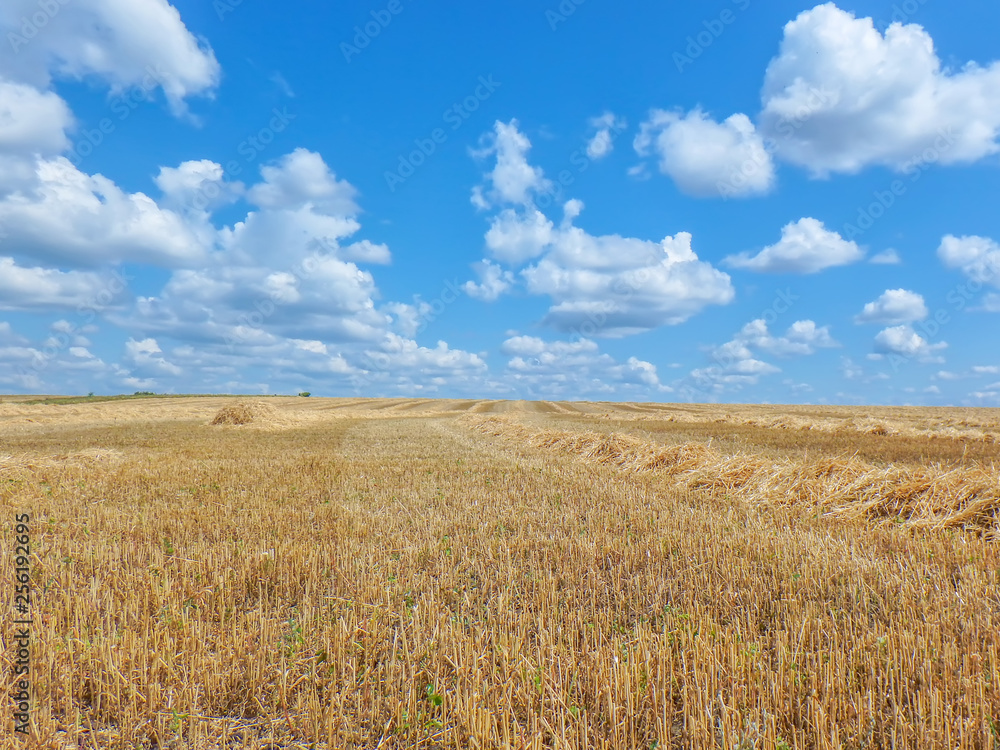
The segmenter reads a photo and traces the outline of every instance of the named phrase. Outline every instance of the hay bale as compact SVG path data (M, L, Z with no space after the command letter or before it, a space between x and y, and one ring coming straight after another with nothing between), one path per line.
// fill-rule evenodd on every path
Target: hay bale
M216 415L210 424L216 426L241 426L256 423L269 423L275 421L276 413L272 405L259 401L246 401L222 408Z

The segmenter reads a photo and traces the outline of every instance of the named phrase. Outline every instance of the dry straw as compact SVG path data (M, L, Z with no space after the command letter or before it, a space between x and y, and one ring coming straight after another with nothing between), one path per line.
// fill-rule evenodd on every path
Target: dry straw
M826 458L812 461L793 459L777 461L741 453L725 455L699 442L668 447L616 433L578 433L531 428L510 419L493 417L470 422L481 432L498 437L515 439L521 444L578 456L593 462L630 471L654 471L673 477L685 488L721 493L753 504L818 508L830 515L900 523L915 527L962 528L1000 539L1000 478L995 468L975 465L954 468L897 466L878 467L855 458ZM882 427L876 424L867 426L873 431Z
M263 425L270 425L278 421L278 416L274 407L269 404L259 401L246 401L222 407L211 422L212 426L243 426L252 424Z

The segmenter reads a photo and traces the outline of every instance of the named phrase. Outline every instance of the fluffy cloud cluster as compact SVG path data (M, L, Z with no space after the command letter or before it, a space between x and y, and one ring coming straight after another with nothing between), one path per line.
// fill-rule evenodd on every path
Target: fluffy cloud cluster
M913 359L923 363L943 363L944 359L937 353L949 347L946 342L930 343L909 325L900 325L883 329L875 338L875 352L868 356L872 359L880 359L887 355L909 359Z
M53 74L79 79L95 77L108 82L115 93L138 83L152 73L175 113L184 113L186 97L211 93L219 81L221 70L212 50L197 40L185 26L178 11L165 0L78 0L40 3L35 0L6 0L0 6L0 29L5 43L0 46L0 68L10 78L43 90L49 86Z
M766 194L775 182L775 168L762 138L749 118L743 114L735 114L721 123L714 121L698 108L686 114L654 110L634 140L634 148L640 156L657 155L660 171L673 179L681 191L696 197L743 197Z
M599 117L591 118L590 125L595 131L588 141L586 149L587 156L593 160L599 160L609 155L613 150L615 137L627 127L627 123L623 118L619 118L613 112L606 112Z
M774 336L769 331L767 323L764 319L757 319L748 323L729 341L713 349L710 354L713 364L705 368L696 369L691 372L684 390L694 397L701 395L717 396L728 389L757 384L761 376L780 372L780 368L758 358L762 352L781 357L804 356L815 354L820 348L832 348L840 345L832 338L828 326L818 327L813 320L802 320L794 322L782 336Z
M570 342L548 342L536 337L516 336L505 340L501 352L510 357L507 364L507 376L511 383L521 391L532 397L570 399L607 394L645 393L671 390L661 384L655 366L632 356L622 363L607 354L600 353L598 345L593 340L581 339Z
M778 56L770 62L764 79L760 125L765 134L774 138L778 156L822 176L830 172L855 173L870 165L884 165L900 171L920 158L925 150L933 150L939 163L969 162L997 153L1000 130L1000 62L981 67L971 62L955 73L944 69L928 33L919 25L892 23L883 35L875 28L871 18L858 18L829 2L804 12L786 25Z
M584 336L620 337L686 321L709 305L729 303L735 295L728 276L697 257L691 246L691 234L681 232L657 242L614 235L594 236L573 224L583 209L581 201L567 201L558 226L535 206L531 196L547 191L549 184L542 170L527 163L530 141L519 131L517 122L496 123L492 144L479 155L496 155L496 167L487 174L486 184L474 190L473 201L483 208L499 207L486 234L486 247L493 260L513 266L528 264L515 273L528 293L548 297L553 301L543 322L559 331L579 333ZM488 261L479 268L484 283L469 282L465 289L476 297L493 299L512 287L515 276Z
M928 312L924 299L920 294L904 289L887 290L876 300L866 304L862 312L854 318L859 323L897 324L910 323L927 318Z
M40 5L33 0L11 0L0 6L0 28L6 41L0 57L0 311L77 311L77 318L45 341L32 342L3 323L8 358L0 372L0 383L38 391L51 373L81 372L124 387L163 388L199 380L207 389L247 388L246 373L267 362L272 381L284 384L328 378L392 390L407 387L436 388L484 371L483 359L441 343L425 349L400 333L415 334L411 305L400 304L379 310L375 277L361 265L390 263L389 248L365 239L350 240L360 229L355 188L332 172L319 154L301 148L261 168L261 180L249 186L227 180L221 165L206 159L161 167L154 180L160 196L125 191L105 176L88 174L65 156L74 122L67 103L49 88L54 77L102 81L115 97L138 85L145 99L159 89L175 115L187 115L186 100L195 95L212 95L221 73L211 49L193 37L167 0L78 0ZM80 332L100 316L129 334L114 365L92 355ZM165 268L171 276L158 292L132 299L124 275L108 271L124 263ZM243 220L217 229L212 213L242 198L252 207ZM517 180L499 165L498 181Z
M872 18L859 18L829 2L805 11L785 26L778 54L771 60L764 75L761 108L755 122L740 112L719 123L697 108L685 114L653 111L633 144L640 156L657 155L661 172L672 177L681 190L696 197L745 197L767 193L775 181L774 158L802 167L818 178L834 173L854 173L878 164L904 173L929 163L950 164L972 162L1000 152L1000 61L981 66L971 61L957 71L947 70L935 52L932 38L917 24L892 23L883 35L875 27Z
M937 252L939 258L946 267L960 270L970 279L979 283L1000 287L1000 244L989 238L977 236L968 236L958 237L948 234L942 240Z
M794 273L805 274L816 273L827 268L855 263L864 257L864 253L855 242L843 239L839 233L826 229L822 222L808 217L786 225L782 230L782 236L778 243L766 247L755 256L745 252L727 257L724 261L732 267L767 273Z

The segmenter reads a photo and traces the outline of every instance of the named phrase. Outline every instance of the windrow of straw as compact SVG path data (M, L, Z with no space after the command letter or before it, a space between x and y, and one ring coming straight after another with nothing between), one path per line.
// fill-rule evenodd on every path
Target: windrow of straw
M976 465L952 468L898 466L878 467L855 458L827 458L812 461L791 459L777 461L742 453L725 455L702 443L665 446L614 433L579 433L534 429L509 419L493 417L467 420L477 431L524 445L579 457L592 462L634 472L654 471L673 478L686 489L709 491L757 505L796 506L819 510L833 516L900 523L921 528L964 528L1000 540L1000 478L996 469Z

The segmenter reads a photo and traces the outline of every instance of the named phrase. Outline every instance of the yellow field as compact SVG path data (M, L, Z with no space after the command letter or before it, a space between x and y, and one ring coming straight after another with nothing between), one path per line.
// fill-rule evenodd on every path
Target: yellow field
M1000 748L1000 410L715 406L526 402L269 398L249 407L240 426L210 424L232 398L157 399L72 405L30 405L5 397L0 405L0 602L4 619L0 663L7 694L12 678L15 513L31 513L33 740L11 739L13 706L4 702L1 747L88 748L851 748Z

